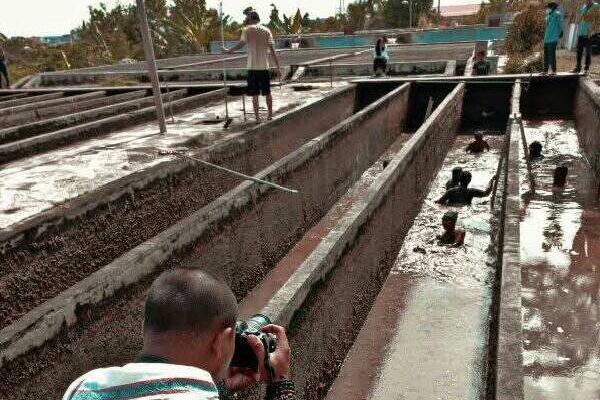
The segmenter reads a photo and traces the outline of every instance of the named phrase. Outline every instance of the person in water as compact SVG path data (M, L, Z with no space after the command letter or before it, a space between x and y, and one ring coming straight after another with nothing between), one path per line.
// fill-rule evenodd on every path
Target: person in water
M472 203L472 199L476 197L486 197L490 195L493 189L493 184L497 176L492 177L488 185L488 188L484 191L477 189L468 188L472 178L472 173L468 172L462 172L459 186L448 190L446 192L441 198L436 201L436 203L444 205L469 205Z
M559 166L555 168L553 178L553 186L556 187L564 187L566 183L568 174L568 167L563 165L564 166Z
M464 170L460 167L454 167L452 171L452 175L451 179L448 180L446 184L446 190L452 189L453 188L459 185L460 181L460 178Z
M466 152L471 153L481 153L485 151L485 150L490 151L490 147L488 143L488 142L483 139L483 135L477 132L474 136L474 141L469 144L466 148Z
M530 158L541 158L543 157L542 152L542 144L538 141L533 141L529 146L529 154Z
M436 237L438 244L443 245L448 245L454 247L458 247L464 244L465 232L463 228L456 226L458 215L457 211L448 211L443 215L442 220L442 225L444 229L444 233Z

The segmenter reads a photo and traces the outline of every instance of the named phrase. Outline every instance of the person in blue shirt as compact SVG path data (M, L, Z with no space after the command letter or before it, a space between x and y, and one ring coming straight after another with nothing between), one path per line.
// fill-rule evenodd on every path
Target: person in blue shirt
M387 70L387 65L389 57L385 43L385 38L379 38L376 43L375 49L373 51L374 59L373 63L373 67L375 75L380 76L385 74Z
M591 36L593 33L590 28L590 24L587 19L588 13L600 6L592 0L586 0L586 3L580 8L579 13L578 42L577 40L577 67L571 72L576 73L581 73L583 53L585 49L586 56L585 61L585 72L589 71L591 63L592 45Z
M563 17L558 8L558 4L555 2L551 2L546 5L546 25L544 37L544 69L543 73L548 73L551 68L553 74L557 72L556 61L556 52L557 44L563 33Z

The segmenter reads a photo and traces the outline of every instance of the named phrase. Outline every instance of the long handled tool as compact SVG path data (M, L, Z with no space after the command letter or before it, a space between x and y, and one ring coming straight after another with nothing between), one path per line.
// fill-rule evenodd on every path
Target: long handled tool
M225 100L225 123L224 128L228 128L232 121L232 118L229 117L228 96L227 83L227 78L226 63L224 60L222 64L223 66L223 82L225 90L224 96ZM225 45L224 36L224 23L223 4L221 0L220 5L220 26L222 47L223 49Z
M159 155L173 155L183 157L194 161L213 168L219 170L226 172L239 177L259 183L268 185L272 187L286 192L293 193L299 193L298 190L288 188L269 181L264 180L229 169L189 155L182 151L159 149L158 150Z
M535 180L533 174L527 141L524 127L521 115L517 115L516 117L520 128L521 138L523 145L528 175L530 186L530 191L532 194L535 193Z

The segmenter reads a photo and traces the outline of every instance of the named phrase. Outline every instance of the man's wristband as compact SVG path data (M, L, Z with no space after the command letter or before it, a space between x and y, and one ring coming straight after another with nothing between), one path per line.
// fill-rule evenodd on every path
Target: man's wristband
M295 399L295 387L293 381L286 379L282 379L270 383L267 387L267 399L276 399L278 400Z

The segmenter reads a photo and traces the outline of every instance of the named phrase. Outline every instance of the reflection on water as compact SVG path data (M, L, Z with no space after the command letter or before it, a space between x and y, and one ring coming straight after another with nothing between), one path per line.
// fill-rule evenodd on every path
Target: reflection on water
M527 194L522 197L521 246L524 352L524 364L526 376L526 399L588 399L600 397L600 362L598 358L599 309L598 292L600 288L597 270L600 265L600 216L596 199L597 182L580 149L573 121L538 121L526 123L526 136L528 143L538 139L544 147L544 158L533 163L533 171L536 178L536 193L532 196ZM552 188L553 170L557 165L566 165L569 169L568 181L564 189ZM524 160L521 160L520 173L522 194L528 190Z
M453 147L449 152L438 175L434 181L422 208L405 240L400 255L397 260L394 270L422 274L444 282L449 281L462 285L487 283L492 278L488 254L491 230L490 223L491 214L490 207L490 198L475 198L471 206L451 207L438 205L434 202L445 193L445 182L450 179L452 168L459 166L472 173L473 179L470 187L485 189L491 177L496 173L502 149L503 136L490 136L486 137L491 147L491 151L476 156L467 154L464 149L471 140L471 136L458 136ZM465 246L453 248L441 246L436 243L428 244L436 235L442 233L441 222L442 215L449 210L456 210L459 214L458 224L466 230ZM421 250L425 249L425 255Z

